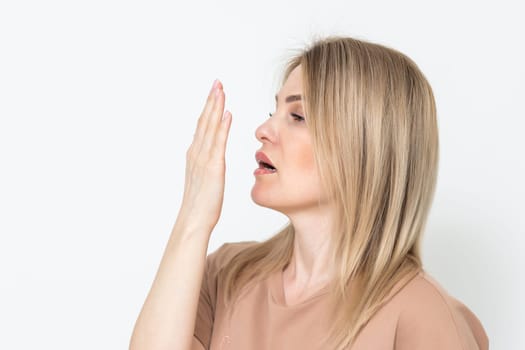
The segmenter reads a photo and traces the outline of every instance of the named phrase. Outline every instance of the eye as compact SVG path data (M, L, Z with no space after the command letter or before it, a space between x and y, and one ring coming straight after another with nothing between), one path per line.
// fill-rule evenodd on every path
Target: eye
M297 114L293 113L291 113L291 116L295 119L293 120L300 121L298 122L304 121L304 117L301 116ZM270 118L272 115L271 111L269 114Z
M304 117L301 116L297 114L292 113L291 115L293 116L296 121L304 121Z

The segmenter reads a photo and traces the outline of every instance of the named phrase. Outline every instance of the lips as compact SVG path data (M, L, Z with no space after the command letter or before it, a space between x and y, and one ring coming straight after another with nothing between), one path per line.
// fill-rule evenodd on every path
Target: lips
M260 167L271 169L276 169L272 162L262 151L258 151L255 155L255 158Z

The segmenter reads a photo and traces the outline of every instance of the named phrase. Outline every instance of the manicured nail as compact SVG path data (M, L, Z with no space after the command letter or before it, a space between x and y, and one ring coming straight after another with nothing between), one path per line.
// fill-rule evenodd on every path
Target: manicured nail
M212 85L212 87L210 91L211 92L215 89L218 83L218 79L215 79Z

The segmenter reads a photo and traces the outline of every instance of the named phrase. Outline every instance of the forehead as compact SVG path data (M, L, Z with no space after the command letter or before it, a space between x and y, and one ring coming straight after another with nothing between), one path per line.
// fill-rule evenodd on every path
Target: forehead
M281 88L280 92L277 94L279 101L283 100L287 96L293 94L302 94L302 82L301 67L300 65L295 68L291 72Z
M296 66L291 72L283 85L283 91L285 87L289 89L299 89L303 86L302 85L301 65Z

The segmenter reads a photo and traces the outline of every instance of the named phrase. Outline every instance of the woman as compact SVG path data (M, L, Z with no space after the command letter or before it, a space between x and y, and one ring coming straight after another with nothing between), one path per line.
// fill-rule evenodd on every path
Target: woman
M447 293L422 267L420 243L434 194L438 165L438 133L434 98L430 85L413 61L396 50L352 38L332 36L315 42L291 59L286 67L280 92L276 96L277 109L255 132L262 146L256 154L258 164L251 196L256 204L280 211L290 219L289 224L268 240L226 243L206 257L209 237L220 216L224 189L226 139L231 123L231 114L224 110L224 91L217 81L200 116L194 139L187 153L186 185L181 207L155 280L135 326L130 345L131 349L367 349L488 349L488 338L479 320L467 307Z

